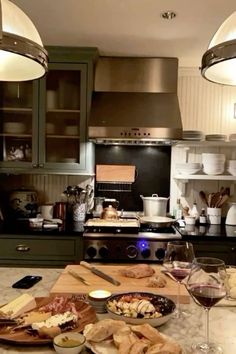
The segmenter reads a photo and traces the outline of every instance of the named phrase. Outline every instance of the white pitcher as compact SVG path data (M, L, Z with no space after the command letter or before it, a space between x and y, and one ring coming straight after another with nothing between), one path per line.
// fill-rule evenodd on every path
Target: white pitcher
M227 225L231 225L235 226L236 224L236 201L235 203L231 203L231 207L229 209L227 213L226 220L225 224Z

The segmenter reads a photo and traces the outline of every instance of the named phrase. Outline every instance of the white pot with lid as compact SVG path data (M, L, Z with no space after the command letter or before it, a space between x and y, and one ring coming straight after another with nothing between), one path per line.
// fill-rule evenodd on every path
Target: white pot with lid
M143 206L144 216L166 216L167 210L167 203L169 199L170 198L160 197L156 194L151 194L153 195L149 197L145 197L142 195L140 195L143 201Z

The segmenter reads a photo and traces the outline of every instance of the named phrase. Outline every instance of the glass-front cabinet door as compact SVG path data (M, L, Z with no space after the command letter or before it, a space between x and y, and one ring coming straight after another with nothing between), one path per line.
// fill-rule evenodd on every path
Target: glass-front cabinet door
M32 138L37 129L37 115L36 108L37 94L36 94L38 85L37 81L27 81L25 82L1 82L0 85L0 165L2 167L30 168L32 165L37 163L37 145L39 143Z
M39 110L39 167L49 169L60 169L73 170L80 169L85 167L85 140L86 118L86 64L65 64L56 63L50 65L48 75L40 81L40 98L41 106Z

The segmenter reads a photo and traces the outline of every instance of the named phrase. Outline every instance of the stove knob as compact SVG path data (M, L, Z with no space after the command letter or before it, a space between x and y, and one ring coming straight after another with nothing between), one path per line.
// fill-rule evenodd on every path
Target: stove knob
M163 259L165 255L165 249L161 248L158 248L155 253L156 256L158 260L163 260Z
M134 245L130 245L126 247L126 253L129 259L130 258L136 258L138 254L138 250L136 246Z
M108 250L107 246L102 246L99 250L99 255L103 258L107 258L109 254L109 250Z
M141 252L141 256L142 254L143 258L149 258L151 254L150 249L148 248L143 249Z
M96 248L92 246L90 246L89 248L88 246L87 253L90 258L94 258L96 256L97 252Z

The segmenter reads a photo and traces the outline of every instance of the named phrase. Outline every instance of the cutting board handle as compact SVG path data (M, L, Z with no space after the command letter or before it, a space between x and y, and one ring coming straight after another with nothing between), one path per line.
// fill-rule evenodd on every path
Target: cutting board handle
M92 269L92 265L87 262L83 261L82 262L81 260L80 265L85 267L86 268L91 270Z

